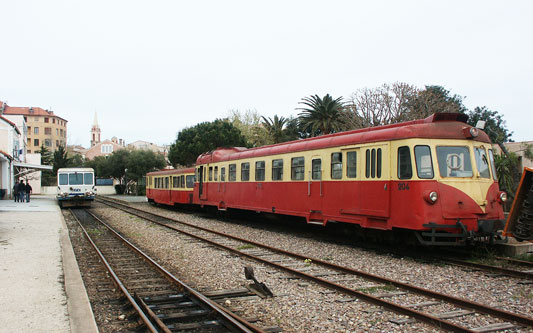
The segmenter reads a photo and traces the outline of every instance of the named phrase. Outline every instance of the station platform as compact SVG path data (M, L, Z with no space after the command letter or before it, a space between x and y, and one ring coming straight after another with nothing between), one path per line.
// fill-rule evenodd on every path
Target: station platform
M74 254L65 222L54 196L34 195L29 203L10 200L0 200L0 247L2 255L0 269L0 324L0 332L98 332L96 324Z

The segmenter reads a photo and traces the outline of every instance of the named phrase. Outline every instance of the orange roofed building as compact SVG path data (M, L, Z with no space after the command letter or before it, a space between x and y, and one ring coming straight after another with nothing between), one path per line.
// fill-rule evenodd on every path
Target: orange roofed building
M67 138L67 120L54 114L54 112L37 107L16 107L8 106L5 102L0 102L0 114L7 115L23 115L27 125L27 141L26 143L27 153L34 153L38 151L42 145L43 145L51 151L57 150L59 146L66 146Z

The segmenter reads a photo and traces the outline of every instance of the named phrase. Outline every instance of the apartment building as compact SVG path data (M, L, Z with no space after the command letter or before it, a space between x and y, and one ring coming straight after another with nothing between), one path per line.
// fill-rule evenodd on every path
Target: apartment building
M55 115L53 111L46 110L39 107L10 107L6 103L0 102L0 115L23 115L26 122L27 128L26 148L28 154L37 152L40 148L43 145L51 151L55 151L60 145L66 146L67 140L67 120Z

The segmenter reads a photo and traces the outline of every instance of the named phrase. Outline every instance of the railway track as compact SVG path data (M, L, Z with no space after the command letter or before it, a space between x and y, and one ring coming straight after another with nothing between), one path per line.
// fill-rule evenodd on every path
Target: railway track
M249 258L301 278L348 295L347 301L357 298L385 308L399 314L409 316L409 319L400 318L393 322L401 324L416 319L446 330L465 332L490 332L526 328L533 329L533 318L528 317L494 308L478 303L443 294L346 267L339 266L322 260L275 248L256 242L197 226L181 221L145 211L119 202L101 199L101 202L131 214L194 238L243 257ZM490 324L479 326L472 325L469 321L472 316L481 317Z
M205 332L265 332L245 319L231 312L220 305L215 301L236 297L243 297L254 295L247 290L236 290L224 292L199 293L172 275L148 256L120 235L107 224L89 211L83 210L71 211L72 216L76 219L85 236L91 244L111 277L115 286L119 289L132 310L129 318L134 318L140 325L138 329L151 332L167 332L191 330Z

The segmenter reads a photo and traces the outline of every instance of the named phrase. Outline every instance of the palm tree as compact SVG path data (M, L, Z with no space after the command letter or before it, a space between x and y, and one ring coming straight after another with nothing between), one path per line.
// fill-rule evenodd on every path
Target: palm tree
M307 106L307 108L296 108L302 111L299 115L300 120L304 126L304 130L309 130L314 135L318 130L320 134L327 134L339 130L341 123L340 116L341 116L344 105L342 101L342 97L335 99L327 93L322 99L318 95L314 95L302 98L302 101L298 104L303 104Z
M262 124L264 128L268 134L270 139L274 144L286 141L285 140L285 134L284 127L288 120L287 118L275 116L272 120L270 117L268 119L262 116L263 121Z

